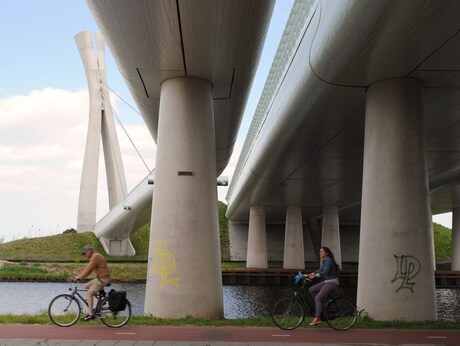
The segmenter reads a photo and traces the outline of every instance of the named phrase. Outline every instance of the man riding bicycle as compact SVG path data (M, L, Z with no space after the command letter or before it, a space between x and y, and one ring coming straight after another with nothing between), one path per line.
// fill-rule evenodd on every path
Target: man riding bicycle
M81 319L84 321L89 321L94 319L93 302L93 298L103 287L108 285L111 281L110 271L109 270L105 258L100 254L94 251L93 247L89 246L84 246L81 253L86 258L90 260L87 266L80 275L74 278L75 280L80 281L84 279L94 271L97 277L85 284L84 288L87 289L87 297L89 312L88 310L88 315Z

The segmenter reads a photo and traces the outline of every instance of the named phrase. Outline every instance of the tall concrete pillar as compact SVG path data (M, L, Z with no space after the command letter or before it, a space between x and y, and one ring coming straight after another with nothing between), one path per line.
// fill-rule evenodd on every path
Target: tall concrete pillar
M95 33L98 66L100 73L100 88L102 95L101 109L102 113L102 120L101 136L103 147L107 181L109 204L109 209L111 209L127 196L127 189L125 172L118 139L112 109L110 102L108 85L105 66L105 41L101 33Z
M247 268L259 268L263 269L268 268L268 263L267 244L266 233L265 210L264 206L259 205L255 206L251 206L250 209L247 254Z
M164 318L180 318L191 316L208 319L223 319L223 302L219 231L218 224L214 121L212 98L212 85L206 80L188 77L180 77L164 81L161 85L155 178L153 197L145 305L145 313Z
M322 246L327 246L333 252L336 262L341 269L342 267L342 261L341 248L340 237L339 220L339 216L338 207L334 206L329 206L324 208L323 212L322 235Z
M81 178L77 220L77 229L79 232L86 231L94 231L96 222L97 187L98 185L98 170L100 150L101 121L102 115L101 110L102 96L100 90L100 73L94 48L90 32L82 32L75 36L76 43L83 63L88 83L89 99L89 116L87 137Z
M436 309L432 228L425 151L425 138L422 109L422 83L415 79L392 79L377 83L369 87L367 92L366 111L363 178L357 305L372 317L378 320L402 319L407 320L433 320L437 318Z
M96 55L90 31L84 31L75 36L76 41L84 67L88 83L90 105L89 110L89 116L88 131L82 173L78 208L77 225L77 231L94 231L96 220L97 191L100 148L100 142L102 137L108 188L109 208L113 207L125 197L127 193L126 181L122 159L110 104L105 65L104 39L101 33L95 33L97 53Z
M322 240L321 239L321 233L322 233L321 229L320 224L317 218L313 218L308 219L308 227L310 236L314 251L314 254L317 261L320 261L319 250L320 249Z
M305 269L305 264L304 246L303 237L302 212L300 207L296 206L288 206L286 213L286 220L285 237L284 250L283 269Z
M451 258L451 271L460 271L460 208L454 208L452 212L452 235Z

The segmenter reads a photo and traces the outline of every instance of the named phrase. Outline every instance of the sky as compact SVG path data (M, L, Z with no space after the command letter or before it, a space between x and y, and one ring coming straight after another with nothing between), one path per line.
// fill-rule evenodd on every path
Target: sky
M82 31L98 32L99 30L84 0L64 1L60 0L0 0L0 123L0 242L58 234L69 228L76 228L78 198L88 119L89 103L86 76L73 36ZM117 122L117 130L126 174L128 190L133 188L154 168L156 147L140 115L134 110L136 106L106 46L106 68L109 87L119 96L112 94L112 105L123 128ZM293 2L293 0L277 0L265 45L243 119L233 155L223 175L231 177L261 93ZM108 200L103 159L101 155L99 169L97 220L108 212ZM451 228L451 216L435 217L435 221ZM228 188L218 186L219 200L224 200Z
M0 241L6 242L27 237L31 238L61 233L68 228L76 228L78 199L88 120L89 103L86 77L74 36L82 31L100 31L84 0L63 1L59 0L0 0L0 123ZM112 105L123 127L115 120L126 174L128 190L134 188L155 166L155 144L148 131L141 116L131 108L136 106L106 45L106 68L109 87L119 96L111 95ZM261 93L294 0L281 0L276 3L266 41L238 137L234 153L223 175L231 177ZM101 218L108 212L108 199L102 148L99 169L97 219ZM225 201L227 187L218 187L219 200Z

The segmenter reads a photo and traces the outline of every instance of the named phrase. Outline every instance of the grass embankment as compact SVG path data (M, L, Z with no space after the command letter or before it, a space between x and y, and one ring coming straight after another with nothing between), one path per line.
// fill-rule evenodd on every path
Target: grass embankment
M91 232L85 233L70 233L53 236L18 240L6 243L0 245L0 260L10 260L15 262L0 264L0 279L64 280L80 272L86 265L87 261L81 254L81 248L85 245L91 245L99 252L105 255L107 260L111 262L110 267L114 278L125 280L135 280L145 278L147 270L149 235L149 225L145 225L131 236L131 240L136 250L136 255L128 258L124 257L107 256L104 251L98 239ZM434 234L436 253L436 262L450 262L451 250L451 230L438 224L434 224ZM221 234L221 255L223 268L245 268L245 262L229 262L229 249L228 226L225 217L225 204L220 203L219 207ZM270 262L270 266L278 266L279 263Z
M35 238L26 238L6 243L0 245L0 260L13 261L6 263L0 263L0 279L39 280L64 280L80 272L86 266L87 261L81 254L82 246L91 245L109 261L112 275L114 279L129 280L145 279L147 271L147 262L148 258L150 225L147 224L134 233L130 238L136 251L136 256L126 257L108 256L99 241L92 232L82 233L69 233L51 236ZM228 223L225 217L226 207L225 203L219 202L219 214L221 253L222 260L227 261L230 257L229 246ZM227 267L245 267L245 262L230 263Z
M81 250L84 245L92 245L96 251L105 255L107 260L111 262L110 267L113 277L119 279L141 279L146 277L147 267L146 263L148 255L148 241L145 241L149 234L148 224L133 235L131 239L136 249L137 254L131 258L107 256L100 243L93 233L70 233L45 237L18 240L0 245L0 258L11 262L4 263L0 269L0 279L12 279L16 278L22 280L28 279L53 280L64 280L82 271L87 264L87 260L81 255Z

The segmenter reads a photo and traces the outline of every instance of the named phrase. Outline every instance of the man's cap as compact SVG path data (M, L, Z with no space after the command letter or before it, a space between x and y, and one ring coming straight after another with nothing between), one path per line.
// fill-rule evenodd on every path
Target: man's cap
M81 252L82 255L88 252L90 252L94 251L93 247L91 246L84 246L82 250L82 254Z

